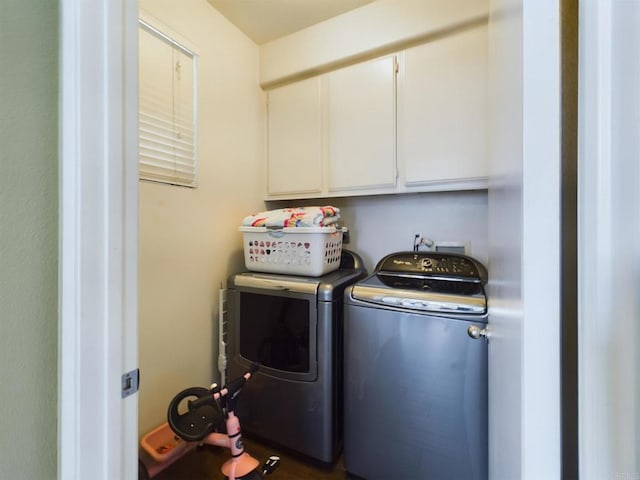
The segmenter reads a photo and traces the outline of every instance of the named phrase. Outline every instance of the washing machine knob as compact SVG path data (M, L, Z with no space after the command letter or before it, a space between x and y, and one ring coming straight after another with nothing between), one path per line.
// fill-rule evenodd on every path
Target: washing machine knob
M482 329L477 326L473 325L472 325L468 327L467 332L470 337L474 339L485 338L483 339L488 340L489 336L489 332L488 328L482 328Z

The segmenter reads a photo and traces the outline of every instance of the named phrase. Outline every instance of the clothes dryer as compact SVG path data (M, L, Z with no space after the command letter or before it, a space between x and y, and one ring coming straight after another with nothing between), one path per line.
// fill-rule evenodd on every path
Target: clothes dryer
M255 361L261 367L252 380L251 387L243 391L237 414L242 420L244 432L324 464L332 463L341 451L343 442L343 301L345 288L363 278L366 274L359 255L343 249L340 269L320 277L308 277L248 272L235 275L229 279L228 292L229 329L228 336L228 375L231 379L241 374Z

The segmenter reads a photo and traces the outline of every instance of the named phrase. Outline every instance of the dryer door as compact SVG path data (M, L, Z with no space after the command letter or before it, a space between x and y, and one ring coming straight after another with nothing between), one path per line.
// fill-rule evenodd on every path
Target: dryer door
M315 381L317 377L317 309L316 295L285 291L273 291L239 288L232 295L230 306L230 323L232 334L232 354L234 359L248 365L256 361L261 366L260 373L280 378L303 381Z

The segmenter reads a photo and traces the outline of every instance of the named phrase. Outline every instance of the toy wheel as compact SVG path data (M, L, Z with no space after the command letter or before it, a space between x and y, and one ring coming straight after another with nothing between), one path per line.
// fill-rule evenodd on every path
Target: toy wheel
M241 477L236 477L236 480L263 480L264 478L258 469L253 470L247 474ZM223 477L226 479L224 480L228 480L228 477Z
M177 394L171 402L168 411L168 424L175 433L183 439L187 441L200 441L215 430L216 426L225 418L219 405L212 398L210 402L193 409L189 404L189 401L193 401L204 397L211 396L209 390L199 387L193 387L184 390Z

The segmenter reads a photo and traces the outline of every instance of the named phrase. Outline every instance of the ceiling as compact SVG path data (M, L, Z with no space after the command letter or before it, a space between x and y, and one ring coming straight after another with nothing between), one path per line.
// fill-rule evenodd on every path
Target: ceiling
M209 3L257 44L261 45L275 39L292 33L372 2L373 0L208 0Z

